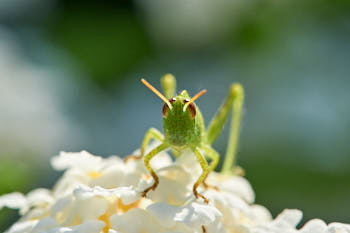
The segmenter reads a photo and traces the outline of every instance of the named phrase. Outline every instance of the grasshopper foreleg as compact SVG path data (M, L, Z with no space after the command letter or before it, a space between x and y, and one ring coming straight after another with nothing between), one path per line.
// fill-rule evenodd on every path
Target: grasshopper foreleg
M161 132L154 128L150 128L146 133L143 140L140 151L140 155L131 155L127 156L124 160L124 162L126 162L131 159L142 159L144 156L145 151L150 141L150 140L154 139L159 141L162 142L164 141L164 137Z
M143 191L141 195L142 197L146 197L147 193L151 190L155 190L158 185L159 181L159 179L152 167L150 165L150 160L156 155L160 152L164 150L169 147L167 144L163 143L162 144L158 146L146 155L144 157L144 162L145 166L154 180L154 184Z

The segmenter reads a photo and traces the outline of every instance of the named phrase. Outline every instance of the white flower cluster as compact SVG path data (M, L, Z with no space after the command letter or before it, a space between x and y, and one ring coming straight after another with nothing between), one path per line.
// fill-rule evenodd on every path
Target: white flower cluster
M209 199L209 204L204 204L201 199L195 199L192 192L192 185L201 173L201 168L195 160L195 156L189 152L185 152L180 158L173 162L167 153L161 153L150 162L161 179L158 188L154 191L149 192L147 198L143 198L139 195L147 187L151 185L153 181L145 168L142 160L130 160L126 163L116 155L105 159L83 151L79 153L62 153L52 159L52 165L57 170L65 170L64 174L52 190L42 189L37 189L25 195L18 193L8 194L0 197L0 207L19 208L22 218L8 229L6 233L176 233L317 233L350 233L350 225L337 223L327 225L321 220L312 220L299 230L295 228L303 216L300 210L285 210L277 218L273 220L268 210L262 206L254 204L254 193L248 181L241 176L226 176L213 172L209 176L207 182L216 186L217 189L203 189L199 190Z

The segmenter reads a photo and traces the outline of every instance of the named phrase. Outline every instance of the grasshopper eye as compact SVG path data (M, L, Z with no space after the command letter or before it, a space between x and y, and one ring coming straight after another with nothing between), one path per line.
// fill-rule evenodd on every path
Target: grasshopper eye
M162 110L163 118L165 118L169 110L169 106L166 104L164 104Z
M194 104L192 103L190 103L187 108L188 109L190 113L192 118L194 118L196 115L196 108ZM189 102L191 100L185 99L184 102L185 103Z
M166 116L169 110L169 106L165 103L163 106L162 111L163 117L167 117ZM171 103L177 100L174 98L170 98L172 99L169 99L170 104Z

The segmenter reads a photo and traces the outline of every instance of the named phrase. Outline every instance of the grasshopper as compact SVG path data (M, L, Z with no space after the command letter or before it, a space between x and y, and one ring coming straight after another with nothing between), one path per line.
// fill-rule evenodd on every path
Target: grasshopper
M222 169L222 173L231 173L234 165L235 156L238 142L241 114L243 104L244 94L243 87L237 83L232 84L229 89L229 93L226 99L206 129L202 114L194 101L204 94L207 90L202 90L191 98L185 89L178 95L174 97L176 90L176 80L174 76L170 74L166 74L161 79L161 84L163 89L164 95L159 92L156 88L143 79L140 81L165 102L162 109L164 134L154 128L150 128L145 135L141 147L139 156L128 156L126 160L132 157L138 159L144 158L144 164L147 169L154 180L153 185L147 188L141 193L144 198L150 190L155 190L159 183L159 179L157 175L150 165L150 160L160 152L169 148L171 148L174 155L177 158L184 149L189 149L193 151L202 169L202 173L193 186L193 193L196 198L202 198L206 204L209 200L197 191L198 186L203 183L207 187L205 180L209 173L215 169L219 161L220 156L216 150L212 148L212 144L217 138L221 132L231 110L233 110L229 137L225 159ZM145 150L151 139L160 141L162 143L147 154L145 154ZM211 162L208 164L207 159Z

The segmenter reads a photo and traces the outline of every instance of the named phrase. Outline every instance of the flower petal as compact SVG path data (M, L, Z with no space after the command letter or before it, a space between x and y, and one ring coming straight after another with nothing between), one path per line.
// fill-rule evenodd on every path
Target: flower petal
M335 223L331 223L328 225L328 229L326 233L350 233L350 224L346 224L334 222Z
M31 231L31 233L34 232L32 233L40 232L52 229L53 228L59 227L59 225L55 219L50 217L46 218L44 218L37 222Z
M17 209L21 208L26 205L27 201L25 196L21 193L17 192L13 193L12 193L0 196L0 209L2 209L4 207L12 208L13 209Z
M84 199L93 197L97 196L106 197L110 197L112 196L120 198L122 200L123 204L127 205L132 203L138 200L140 197L137 191L132 189L132 187L121 187L113 189L105 189L98 186L91 188L87 186L78 186L74 191L74 195L80 199Z
M83 151L79 152L62 152L57 156L56 156L51 159L51 163L54 169L59 170L65 170L71 168L78 168L84 170L95 170L97 166L101 164L102 158L98 156L95 156L91 154L86 151Z
M17 222L11 226L9 230L4 233L24 233L31 232L31 231L35 226L37 224L38 220L33 220L31 221L26 221L20 222L22 221Z
M31 208L40 206L44 207L54 202L54 198L51 196L51 192L49 190L41 188L33 190L26 195L26 205L21 208L20 213L23 215L27 213Z
M325 233L327 229L327 224L323 221L319 219L313 219L309 221L300 229L300 233Z
M192 174L188 172L182 167L178 165L170 165L172 166L165 167L155 172L159 175L159 184L156 190L148 194L148 196L152 201L157 202L166 202L170 204L180 205L187 201L189 196L192 196L192 184L191 182L193 178ZM146 181L142 180L139 185L138 190L143 190L153 184L153 180L151 179Z
M261 205L252 205L251 208L251 210L254 216L254 220L255 224L260 224L272 221L272 216L268 209L265 207Z
M142 232L146 233L163 232L167 231L162 227L160 226L154 217L150 213L145 210L137 208L134 208L122 215L116 214L112 215L110 218L111 225L113 229L121 232L130 233L138 233Z
M242 198L249 203L253 203L255 199L255 195L253 190L250 184L244 177L238 176L233 176L223 181L219 188L221 189L235 194Z
M166 203L156 203L149 206L145 209L152 214L158 219L159 223L165 227L172 227L176 225L176 223L182 223L190 227L200 227L203 225L208 225L216 220L221 217L221 213L214 207L210 205L195 203L197 202L193 202L185 206L180 206L170 205Z
M277 226L282 229L293 228L295 228L297 224L301 221L303 215L301 211L296 209L286 209L281 213L279 214L273 222L275 226Z
M96 220L90 220L78 225L69 227L65 227L55 228L49 230L41 233L100 233L103 228L104 228L105 224L104 222Z

